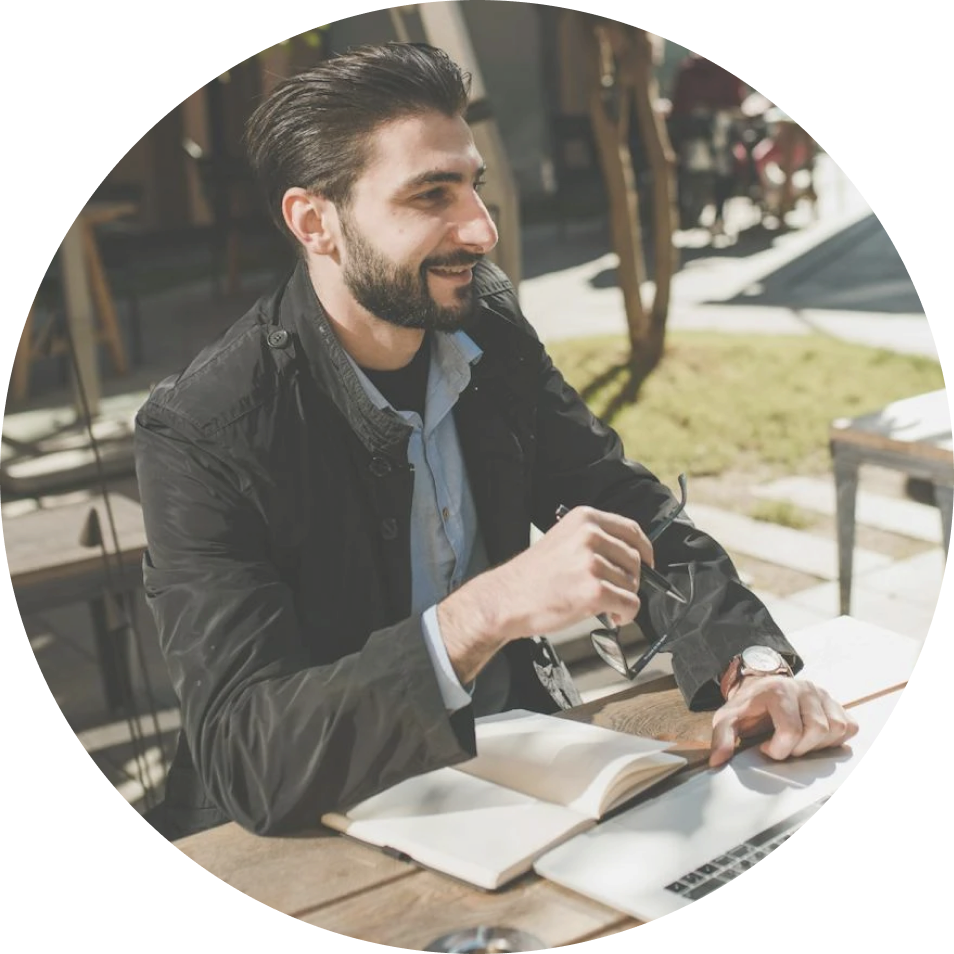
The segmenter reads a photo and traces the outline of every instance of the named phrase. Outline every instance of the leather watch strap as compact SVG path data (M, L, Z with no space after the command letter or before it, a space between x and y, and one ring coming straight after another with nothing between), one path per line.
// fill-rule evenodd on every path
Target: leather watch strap
M730 662L720 681L720 692L724 700L728 701L728 693L737 685L741 678L740 673L742 662L741 655L736 655Z
M745 654L751 650L759 650L764 648L756 646L736 656L731 660L720 681L720 691L724 700L728 701L729 694L738 683L746 676L759 676L782 675L791 677L793 673L789 664L776 650L767 650L780 660L779 666L774 670L752 669L746 667Z

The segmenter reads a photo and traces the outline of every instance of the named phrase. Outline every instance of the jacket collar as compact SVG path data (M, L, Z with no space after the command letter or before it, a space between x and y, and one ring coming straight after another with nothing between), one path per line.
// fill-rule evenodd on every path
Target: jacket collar
M353 363L340 343L316 294L305 264L299 261L286 287L279 309L278 322L293 335L296 349L300 350L319 389L330 397L369 452L379 453L405 446L411 430L409 425L373 403L359 379Z
M373 402L359 378L354 364L340 343L316 294L305 264L299 262L286 285L278 307L277 323L291 333L296 349L306 361L317 387L330 397L370 453L392 453L402 460L411 430L410 425ZM473 380L489 380L506 374L512 364L523 362L524 349L518 343L525 335L513 334L512 317L496 303L496 298L508 292L512 293L512 287L504 274L486 261L475 266L474 277L477 306L474 317L465 324L465 332L484 352L490 344L490 352L475 363Z

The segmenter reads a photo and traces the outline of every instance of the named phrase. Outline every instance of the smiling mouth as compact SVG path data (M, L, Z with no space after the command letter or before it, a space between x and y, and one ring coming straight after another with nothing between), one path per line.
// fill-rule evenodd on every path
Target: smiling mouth
M439 277L462 281L468 281L472 278L473 268L472 264L465 266L455 266L431 267L427 270Z

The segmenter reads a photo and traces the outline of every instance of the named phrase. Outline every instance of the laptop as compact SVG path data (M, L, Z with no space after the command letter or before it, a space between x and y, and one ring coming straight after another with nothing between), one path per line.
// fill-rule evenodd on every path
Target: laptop
M895 691L852 708L852 714L859 723L859 731L848 746L781 763L770 760L754 748L738 754L724 767L691 775L683 783L608 820L542 856L533 867L540 876L644 921L675 912L741 875L789 837L814 814L856 765L886 722L900 693Z

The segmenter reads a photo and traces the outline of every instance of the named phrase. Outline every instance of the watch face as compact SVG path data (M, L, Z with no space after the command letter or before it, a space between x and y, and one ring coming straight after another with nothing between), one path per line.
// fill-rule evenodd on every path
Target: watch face
M778 652L768 647L760 646L752 646L744 650L742 654L742 663L745 668L753 671L770 673L776 671L784 665L784 661Z

